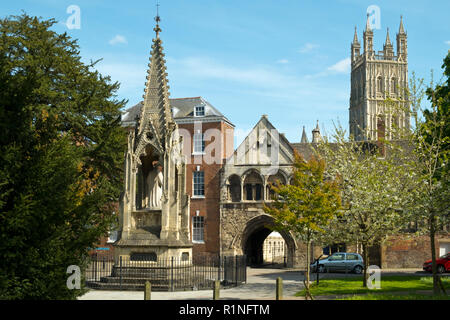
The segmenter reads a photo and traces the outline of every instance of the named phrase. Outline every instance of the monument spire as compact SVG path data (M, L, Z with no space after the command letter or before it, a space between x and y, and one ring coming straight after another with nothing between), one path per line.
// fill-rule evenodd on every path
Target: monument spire
M150 130L157 136L161 148L165 149L165 139L175 126L170 107L169 94L169 88L168 84L166 62L161 39L159 35L161 31L159 24L161 20L159 13L159 4L157 4L157 14L155 18L156 26L154 29L156 36L153 40L152 48L149 66L147 73L143 105L140 120L139 134L147 130L149 126L154 127Z
M160 27L159 28L159 23L161 20L160 16L159 15L159 3L158 1L156 5L157 9L157 14L155 18L156 24L156 28L155 26L154 30L156 33L156 38L159 38L159 33L162 31Z

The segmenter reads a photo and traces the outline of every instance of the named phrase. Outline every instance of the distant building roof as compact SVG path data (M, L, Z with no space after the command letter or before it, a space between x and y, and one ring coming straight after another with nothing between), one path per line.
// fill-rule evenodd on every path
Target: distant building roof
M234 125L218 110L202 97L193 97L191 98L187 98L169 99L173 117L176 123L190 123L199 120L203 122L224 121L234 127ZM135 126L137 117L140 117L143 102L141 102L123 112L122 119L122 123L124 127ZM197 117L194 113L196 106L205 106L204 116Z
M308 161L309 160L310 160L314 153L313 148L316 147L312 144L308 143L291 143L292 148L302 155L303 158Z

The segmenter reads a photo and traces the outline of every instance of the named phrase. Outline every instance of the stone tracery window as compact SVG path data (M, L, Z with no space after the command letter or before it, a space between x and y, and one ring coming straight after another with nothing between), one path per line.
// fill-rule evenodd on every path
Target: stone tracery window
M229 201L236 202L240 202L241 200L241 183L240 178L236 175L232 175L232 176L228 178L227 185L227 200Z
M396 78L392 78L391 81L391 92L395 94L397 93L397 83Z
M377 79L377 92L381 93L383 90L382 82L382 78L380 75Z
M268 200L275 200L275 193L273 189L271 187L276 184L279 183L283 185L287 184L286 183L286 181L283 175L279 172L275 175L273 175L268 178L266 189L266 193L268 197L267 201Z
M264 200L263 197L263 181L261 177L256 171L252 171L251 173L247 175L244 181L244 199L250 201L259 201Z

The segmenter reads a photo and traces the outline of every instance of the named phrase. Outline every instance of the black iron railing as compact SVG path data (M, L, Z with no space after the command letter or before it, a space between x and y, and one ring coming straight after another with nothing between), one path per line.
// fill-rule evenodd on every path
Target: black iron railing
M119 257L116 262L112 256L102 255L91 255L90 263L85 273L86 282L87 286L95 289L112 290L143 290L147 280L151 282L153 291L183 291L192 290L213 289L215 280L219 280L223 286L237 286L246 282L246 256L195 256L190 259L181 259L173 257L166 259L148 259L143 256L138 260L134 259L132 260Z

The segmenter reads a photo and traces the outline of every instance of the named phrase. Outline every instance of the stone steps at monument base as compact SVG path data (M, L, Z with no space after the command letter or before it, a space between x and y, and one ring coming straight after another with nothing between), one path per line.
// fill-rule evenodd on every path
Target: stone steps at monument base
M131 277L133 278L126 277L122 277L122 280L118 277L114 277L110 276L111 277L102 277L100 280L101 283L107 283L114 284L119 283L122 281L122 283L133 284L145 284L146 281L150 281L153 285L166 285L169 281L171 281L166 278L147 278L141 277L143 278Z
M152 278L140 277L141 278L133 277L119 277L109 276L107 277L101 277L99 281L86 281L87 286L90 288L100 290L118 290L139 291L144 290L146 281L150 281L152 289L152 291L168 291L172 286L178 291L194 290L194 288L201 289L209 289L213 287L214 279L197 278L197 279L188 278L184 279L173 279L173 285L169 277Z
M119 284L121 283L113 283L91 282L86 282L87 286L88 287L92 289L99 290L109 290L114 291L112 290L129 291L144 291L146 285L142 284L136 284L122 283L122 285ZM167 285L165 286L156 286L152 285L152 291L169 291L169 287Z
M95 283L113 284L111 285L121 284L140 285L144 286L147 281L151 281L152 287L157 286L166 287L170 285L171 281L169 277L149 278L143 277L139 278L133 277L121 277L123 278L117 277L109 276L107 277L101 277L99 283L98 281ZM183 278L181 279L174 279L173 284L178 287L192 287L200 284L203 286L212 286L215 279L195 278Z
M122 274L122 277L135 278L145 278L143 277L152 278L166 278L171 276L172 270L166 267L162 268L163 267L157 268L148 268L142 267L144 268L130 267L122 267L122 270L118 267L113 267L111 274L114 277L118 277ZM176 273L180 274L189 272L187 268L174 268L173 271L174 275Z
M97 290L120 291L145 291L145 284L125 283L119 284L121 283L107 283L87 281L86 283L87 287L93 289ZM212 282L210 286L201 285L203 286L184 286L180 284L178 285L174 285L174 291L186 291L201 290L212 289L213 287ZM168 283L164 285L162 284L157 285L152 283L151 290L155 292L166 292L170 291L171 287Z

